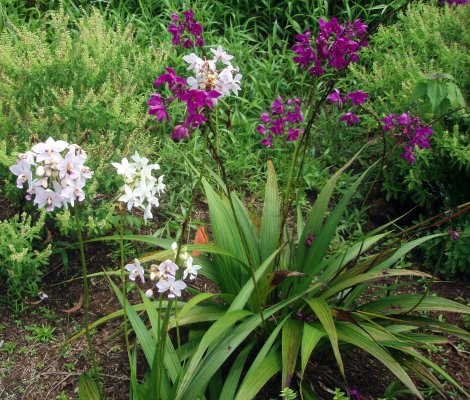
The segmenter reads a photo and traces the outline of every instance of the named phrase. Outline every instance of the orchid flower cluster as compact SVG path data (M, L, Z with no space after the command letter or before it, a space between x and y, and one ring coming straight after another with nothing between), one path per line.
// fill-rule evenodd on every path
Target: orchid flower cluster
M201 24L194 20L194 13L192 9L188 11L183 11L184 20L180 20L180 18L175 12L172 16L172 22L167 29L173 35L172 42L173 45L180 45L184 48L202 47L204 44L202 37L202 32L203 30Z
M26 199L31 200L41 208L45 207L47 211L52 211L56 208L73 206L76 200L81 202L86 198L83 189L87 180L92 177L93 171L84 164L87 158L86 152L80 146L61 140L56 141L49 137L46 142L35 144L30 151L18 155L16 164L10 167L10 171L17 176L17 187L22 189L26 182L28 186Z
M446 3L451 6L454 5L462 5L469 4L470 2L470 0L441 0L441 3Z
M346 104L350 102L352 106L357 105L362 105L366 100L370 96L366 93L359 91L351 92L343 96L342 97L341 93L339 89L335 89L327 98L327 100L333 103L336 103L337 107L340 109ZM353 110L351 109L339 118L340 121L345 121L349 127L359 122L359 117L351 111Z
M177 272L179 268L177 264L169 259L165 260L160 265L154 264L150 265L148 273L151 281L156 281L156 287L159 293L164 293L168 292L168 298L181 297L183 291L188 285L183 281L188 278L191 280L195 279L201 266L193 264L193 258L184 247L179 259L183 261L184 268L182 278L177 280ZM145 282L145 271L138 259L135 259L133 263L125 265L125 269L129 272L129 279L135 281L138 276L144 284ZM145 293L147 297L152 297L154 293L150 287ZM175 242L171 245L176 257L178 244Z
M231 92L238 96L238 91L241 90L240 83L242 76L237 68L232 65L231 61L234 57L226 53L220 45L217 49L210 49L214 56L211 60L199 58L195 53L184 56L183 60L189 64L187 71L194 71L194 75L186 79L177 75L173 68L167 68L165 73L159 76L153 84L156 89L166 84L170 93L169 97L163 97L161 93L155 92L147 103L150 107L149 114L156 116L157 121L163 121L170 122L170 115L166 107L176 99L185 104L186 108L184 121L174 126L172 133L172 139L178 141L190 136L190 131L197 129L206 119L204 110L213 108L219 97L228 96Z
M345 68L352 62L358 62L357 52L363 47L367 46L368 42L364 40L367 26L358 19L352 23L348 21L344 26L340 25L334 16L330 22L326 22L322 19L319 20L320 32L318 36L313 39L313 44L311 41L311 31L307 30L304 34L300 34L296 35L297 42L292 49L297 55L292 59L297 63L299 67L307 70L311 75L320 76L326 72L325 69L330 68L341 70Z
M303 133L303 129L300 128L300 124L304 121L301 111L301 100L299 97L283 101L281 97L277 97L271 105L269 115L267 112L263 112L260 118L261 123L257 127L258 133L266 136L261 140L261 144L266 147L272 147L273 143L273 135L280 136L285 136L285 141L296 141L299 135Z
M399 116L397 116L393 113L381 119L384 124L382 128L386 132L391 132L391 136L400 144L405 146L405 151L400 155L410 163L410 164L416 162L414 149L417 147L421 149L426 148L430 148L429 137L433 132L431 126L427 126L422 123L418 117L411 116L410 111Z
M149 160L144 157L140 157L137 152L131 157L134 162L129 162L128 158L122 158L121 163L113 162L112 164L116 169L118 174L124 177L125 183L122 189L123 194L119 199L120 202L127 203L127 207L129 211L134 207L144 210L144 220L151 219L153 216L151 210L153 206L159 207L159 197L165 190L166 186L163 182L164 174L156 178L151 174L155 170L160 170L159 164L149 164Z

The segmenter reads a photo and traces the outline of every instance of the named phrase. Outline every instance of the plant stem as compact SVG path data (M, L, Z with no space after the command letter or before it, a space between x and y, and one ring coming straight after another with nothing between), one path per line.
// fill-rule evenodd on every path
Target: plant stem
M120 217L119 231L120 233L120 253L121 269L120 267L121 277L122 296L123 302L123 317L124 333L126 348L128 356L130 368L132 368L131 355L128 333L127 303L127 298L126 277L124 265L125 264L124 243L124 238L123 240L124 232L124 210L123 203L119 203Z
M198 179L194 187L190 203L186 212L186 215L182 225L181 235L180 236L178 242L177 252L175 258L175 263L178 264L179 259L181 251L182 244L184 239L186 230L190 220L191 216L192 209L194 205L196 197L204 175L205 163L205 157L207 150L207 144L208 140L207 136L207 125L205 124L203 128L203 148L201 166L200 173Z
M99 375L97 363L89 329L89 298L88 277L87 270L81 226L79 214L79 209L78 204L74 207L75 221L76 225L79 244L81 263L83 279L84 293L84 323L85 327L86 337L93 366L93 372L95 380L98 384L99 380Z
M161 388L162 377L164 366L164 361L166 344L168 325L173 301L168 301L168 302L164 319L161 329L160 334L160 339L157 346L160 346L159 356L161 364L159 370L158 378L157 383L158 391L158 395L157 399L160 400Z

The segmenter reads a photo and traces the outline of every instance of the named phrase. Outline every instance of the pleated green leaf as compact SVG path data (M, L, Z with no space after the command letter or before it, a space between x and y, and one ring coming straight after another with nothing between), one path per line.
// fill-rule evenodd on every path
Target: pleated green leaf
M281 222L280 209L280 202L279 193L275 171L271 160L268 160L267 165L267 169L268 177L266 187L262 218L260 235L261 243L261 260L263 261L274 252L278 244L280 236L280 226Z
M234 398L243 369L249 354L255 343L256 342L251 342L241 351L235 360L226 378L219 398L222 399L231 400Z
M235 398L235 400L252 400L260 390L274 375L280 371L282 366L280 353L274 350L262 361L252 373L248 379L244 381L243 385L240 389Z
M301 347L301 373L303 377L307 365L313 351L318 343L321 339L321 338L325 336L325 333L318 329L308 324L304 324Z
M341 175L352 163L362 151L366 147L364 146L361 150L352 157L349 161L332 176L323 188L317 198L308 217L301 236L299 240L299 245L297 253L297 266L302 265L305 255L307 251L306 240L309 235L318 235L322 226L326 211L337 182Z
M100 391L98 386L86 373L82 373L79 378L79 384L78 388L79 394L79 400L100 400L101 398Z
M284 325L282 329L282 378L281 376L282 387L289 387L292 376L295 370L298 355L301 343L303 330L303 322L289 318Z
M335 325L332 314L331 310L328 304L325 300L318 298L313 299L304 299L311 308L318 318L324 329L331 343L332 349L337 362L341 373L344 378L344 368L341 356L339 349L338 338Z
M451 300L440 297L430 295L408 294L400 295L385 297L371 302L361 307L362 310L377 313L389 314L406 313L412 310L415 311L442 311L459 313L470 314L470 307Z
M395 359L391 356L392 355L376 342L365 332L358 327L351 324L342 323L344 324L337 324L337 328L338 338L342 341L352 344L364 350L376 358L394 374L405 386L409 388L412 393L422 400L423 398L407 373Z

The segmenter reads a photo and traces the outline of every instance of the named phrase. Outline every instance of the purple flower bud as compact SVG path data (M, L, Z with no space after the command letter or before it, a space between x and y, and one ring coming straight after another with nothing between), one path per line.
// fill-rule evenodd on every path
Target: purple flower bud
M183 125L176 125L172 133L172 139L178 141L180 141L185 137L189 138L189 132L187 128Z
M448 232L450 236L451 236L453 240L458 240L460 236L460 235L457 231L453 230L453 228L451 225L448 229Z
M312 247L310 246L312 245L314 240L316 239L316 235L312 234L308 236L306 240L306 244L308 247Z

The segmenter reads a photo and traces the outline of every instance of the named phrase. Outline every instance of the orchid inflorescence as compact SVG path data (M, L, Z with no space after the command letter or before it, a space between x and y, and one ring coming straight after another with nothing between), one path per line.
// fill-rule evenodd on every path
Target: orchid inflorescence
M182 279L177 279L177 272L179 269L178 265L170 259L168 259L159 264L151 264L148 274L151 281L157 281L156 286L159 293L163 293L168 292L168 298L181 297L183 291L188 285L183 281L188 278L191 280L195 279L201 266L193 264L193 258L183 247L183 251L179 254L179 259L183 262L184 268ZM145 282L145 271L138 259L135 259L133 263L125 265L125 269L129 272L129 279L135 281L138 276L144 284ZM176 258L178 245L175 241L172 246ZM147 297L153 296L153 289L148 289L145 293Z
M180 45L184 48L202 47L204 44L202 37L202 32L203 30L201 24L194 20L194 13L192 9L188 11L183 11L184 20L180 20L180 18L175 12L172 16L172 22L167 29L173 35L172 42L173 45Z
M299 135L303 133L303 129L300 126L304 119L301 110L301 98L288 99L287 101L283 101L281 97L277 97L271 105L270 109L270 113L265 112L261 115L260 120L262 123L257 126L257 132L265 136L260 143L266 147L272 147L274 136L285 137L285 141L296 141Z
M304 34L295 35L298 41L292 48L297 55L292 59L297 63L299 67L307 70L311 75L320 76L324 74L328 68L339 70L346 68L352 62L358 62L357 52L363 47L365 47L369 44L364 39L367 28L367 26L358 19L352 23L348 21L344 26L340 25L334 16L330 22L326 22L322 19L319 20L320 30L319 35L313 38L313 44L311 40L311 31L307 30Z
M26 182L28 186L26 199L31 200L41 208L45 207L47 211L52 211L56 208L73 206L76 200L81 202L86 198L83 189L87 181L93 174L90 168L84 165L87 158L86 152L80 146L61 140L56 141L49 137L44 143L38 143L33 146L30 151L18 155L16 164L10 167L10 171L17 176L17 187L22 189Z
M174 126L172 133L172 139L178 141L190 136L190 131L197 129L207 119L203 111L214 108L218 98L226 96L232 93L238 96L238 91L241 90L240 83L242 76L237 68L232 65L231 61L234 57L226 53L220 45L217 49L210 49L214 56L211 60L199 58L195 53L184 56L183 60L189 64L187 71L194 71L194 75L186 79L177 75L173 68L166 68L167 72L159 76L154 83L155 88L167 87L170 93L169 97L164 97L161 92L154 93L147 103L150 107L149 114L154 115L158 121L170 122L170 115L167 108L174 100L184 103L186 108L184 121ZM177 29L172 24L169 29L173 30ZM192 22L192 10L189 10L191 17Z
M135 154L131 157L134 162L129 162L127 158L122 158L121 163L113 162L112 164L117 170L117 174L124 177L125 183L121 190L123 194L119 199L120 202L127 203L127 207L130 212L133 207L144 209L144 219L151 219L153 216L151 210L153 206L158 207L160 202L158 198L165 190L166 186L163 182L164 174L157 178L152 175L152 171L161 169L158 164L149 164L149 160L144 157L140 157L136 151Z
M433 132L431 126L426 126L420 121L419 117L411 116L410 111L399 116L397 116L393 113L381 119L384 124L382 128L386 132L390 132L393 139L398 143L405 146L405 151L400 155L410 163L416 162L414 149L417 147L421 149L430 148L429 137Z
M470 0L441 0L441 3L446 3L451 6L454 5L465 5L470 3Z
M357 105L362 105L370 95L361 91L354 91L342 96L339 89L335 89L327 98L327 100L337 105L339 109L350 102L352 106ZM346 121L347 125L351 126L359 122L359 117L351 111L353 110L351 109L339 118L340 121Z

